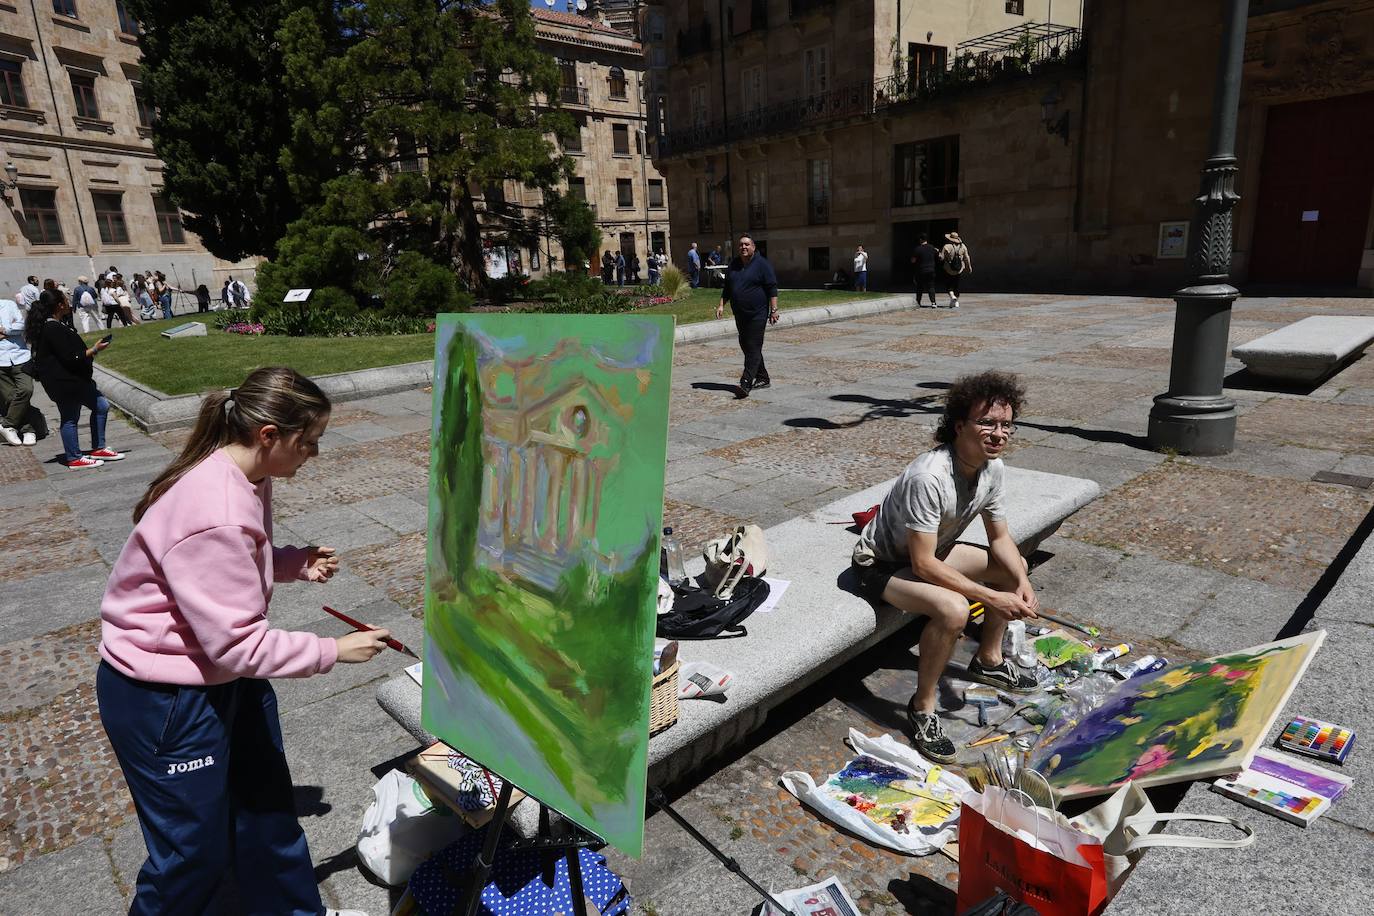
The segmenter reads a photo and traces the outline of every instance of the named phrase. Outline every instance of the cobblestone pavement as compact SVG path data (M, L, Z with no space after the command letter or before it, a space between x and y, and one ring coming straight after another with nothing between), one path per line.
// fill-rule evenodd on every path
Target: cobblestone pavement
M1366 357L1306 394L1232 388L1241 409L1236 453L1192 460L1150 453L1142 443L1151 397L1167 387L1173 303L1139 298L968 295L960 311L915 310L770 333L766 350L774 387L737 402L728 387L739 375L739 354L731 341L683 346L675 355L665 519L690 546L741 520L773 525L893 476L928 443L944 386L960 373L993 367L1019 371L1029 386L1029 405L1009 461L1021 466L1094 478L1105 492L1046 543L1033 578L1047 605L1097 623L1113 636L1186 658L1272 639L1374 503L1374 490L1312 482L1318 470L1374 476L1374 357ZM130 458L95 472L70 473L55 463L55 435L33 449L0 449L0 529L12 551L0 574L0 914L117 912L126 905L143 853L130 801L99 724L93 693L98 604L108 572L131 526L128 513L145 486L185 440L185 430L147 437L112 419L111 441ZM676 787L678 808L765 884L782 889L838 873L868 914L952 912L957 866L946 857L906 858L875 849L827 826L780 788L778 774L795 768L821 777L845 762L847 728L898 732L916 663L908 645L893 644L869 653L773 713L765 730L693 784ZM316 461L276 489L277 540L334 544L346 570L325 587L283 586L271 612L281 626L337 634L339 626L318 609L324 602L392 628L411 645L420 640L430 411L429 394L417 390L339 406ZM350 850L377 768L413 747L373 702L376 683L401 667L400 659L385 658L323 677L277 684L302 815L327 903L385 912L391 895L362 877ZM649 818L647 855L636 863L611 853L646 914L749 912L752 896L663 815ZM1309 314L1374 314L1370 300L1258 299L1237 304L1231 341L1247 340Z

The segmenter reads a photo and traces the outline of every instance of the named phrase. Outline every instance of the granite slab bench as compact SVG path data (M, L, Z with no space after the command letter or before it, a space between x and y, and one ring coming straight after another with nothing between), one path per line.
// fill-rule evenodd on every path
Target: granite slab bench
M762 726L770 710L911 621L891 605L876 607L855 593L849 559L856 537L845 525L831 524L879 502L891 486L891 480L766 530L770 559L769 577L791 582L775 611L750 616L747 637L714 641L684 641L679 654L682 661L710 661L735 675L724 703L700 700L681 702L679 722L651 739L648 758L651 784L668 784L695 770ZM1025 555L1030 553L1069 516L1095 498L1101 490L1094 481L1007 466L1006 505L1011 533ZM421 689L403 673L384 682L377 690L378 703L422 745L434 741L421 724ZM975 521L962 540L987 544L981 521ZM516 829L534 824L530 812L517 812Z
M1314 382L1324 378L1358 356L1374 339L1374 317L1346 316L1311 316L1233 349L1232 355L1246 365L1247 369L1256 376L1303 382Z

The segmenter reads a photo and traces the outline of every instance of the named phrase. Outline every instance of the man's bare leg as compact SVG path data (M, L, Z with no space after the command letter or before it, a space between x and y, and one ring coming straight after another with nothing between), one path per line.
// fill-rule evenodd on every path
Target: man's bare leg
M968 599L960 593L916 579L911 570L906 568L889 580L882 597L885 601L906 612L928 617L928 622L920 638L917 688L912 705L918 712L933 713L935 709L938 683L968 620ZM997 588L1014 588L1016 579L1001 568L984 548L957 543L944 561L969 578ZM979 650L980 661L988 664L995 651L995 665L1001 662L1001 640L1007 624L993 613L985 611Z
M985 609L982 623L978 649L975 656L982 665L989 667L999 666L1003 660L1002 644L1008 621L990 610ZM969 545L956 545L954 550L965 548L982 553L983 562L983 573L980 577L970 576L992 588L1010 592L1016 588L1018 577L1009 572L986 551ZM1023 573L1029 566L1023 556L1021 560ZM976 558L970 558L971 563Z

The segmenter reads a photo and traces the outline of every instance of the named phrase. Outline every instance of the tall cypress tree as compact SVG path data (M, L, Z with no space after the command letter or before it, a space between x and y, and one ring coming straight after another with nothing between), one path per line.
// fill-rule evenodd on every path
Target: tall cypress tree
M532 98L556 99L560 80L555 61L536 47L534 22L526 0L357 0L337 5L322 18L318 10L302 9L288 17L281 32L286 87L291 103L291 138L281 159L294 192L303 199L318 196L291 233L319 233L322 226L361 228L375 248L359 255L360 270L375 270L376 261L390 262L396 251L417 252L433 265L456 272L469 288L479 289L485 284L481 230L527 240L536 230L541 214L505 205L483 192L511 179L551 192L570 171L569 161L559 153L550 137L571 130L571 120L552 108L530 106ZM289 277L292 266L282 263L278 269Z
M276 33L286 15L313 0L128 0L128 8L141 21L142 76L144 88L159 114L153 128L154 147L166 165L164 180L167 193L186 213L186 225L214 255L232 261L248 255L271 255L289 223L300 216L299 200L291 191L278 155L290 136L287 101L280 89L285 72Z

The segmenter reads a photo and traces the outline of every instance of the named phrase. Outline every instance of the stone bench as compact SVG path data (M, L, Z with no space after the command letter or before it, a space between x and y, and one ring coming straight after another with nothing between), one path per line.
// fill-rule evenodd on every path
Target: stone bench
M1347 362L1356 358L1374 339L1374 317L1342 316L1310 316L1234 349L1232 355L1246 365L1247 369L1257 376L1302 382L1315 382L1333 373Z
M763 725L770 710L911 621L892 606L875 607L855 593L848 560L857 537L843 525L831 524L880 502L892 484L891 480L766 530L770 559L769 577L791 582L775 611L749 617L747 637L714 641L683 641L679 657L684 661L710 661L735 675L725 702L683 701L678 724L651 738L648 757L650 784L668 784L695 770ZM1011 532L1024 554L1030 553L1070 515L1099 495L1099 486L1093 481L1007 466L1006 507ZM421 744L433 742L420 722L421 690L404 674L389 679L376 691L379 704ZM981 521L977 520L962 539L987 544ZM523 830L530 812L522 812L515 826Z

